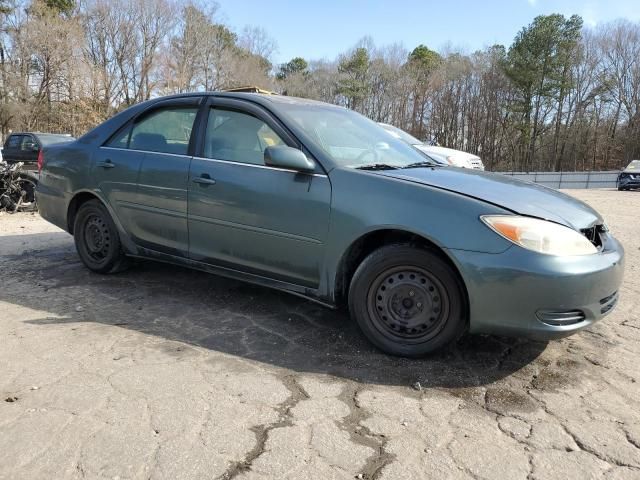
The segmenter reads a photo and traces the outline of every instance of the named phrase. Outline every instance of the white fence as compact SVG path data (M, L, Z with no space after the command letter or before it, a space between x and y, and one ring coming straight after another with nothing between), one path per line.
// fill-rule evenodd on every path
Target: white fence
M517 179L524 180L540 184L557 189L577 189L600 188L615 188L617 179L620 171L596 171L594 172L498 172L502 174L512 176Z

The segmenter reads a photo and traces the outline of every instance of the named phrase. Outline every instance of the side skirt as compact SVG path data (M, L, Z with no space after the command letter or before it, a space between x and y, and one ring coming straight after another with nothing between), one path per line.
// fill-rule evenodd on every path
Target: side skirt
M138 254L134 254L126 253L129 257L156 261L190 268L228 278L282 291L314 302L333 310L338 309L335 304L321 300L318 294L318 290L274 279L229 268L201 262L181 257L174 256L149 249L148 248L138 247Z

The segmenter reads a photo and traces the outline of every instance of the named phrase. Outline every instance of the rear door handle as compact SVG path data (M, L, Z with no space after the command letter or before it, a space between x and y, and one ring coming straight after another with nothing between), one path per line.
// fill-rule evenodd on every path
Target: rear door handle
M216 184L216 181L210 177L210 175L205 173L200 175L202 176L193 178L193 182L196 183L204 185L211 185Z
M98 161L97 166L107 169L108 168L114 168L115 166L115 164L109 159L107 159L103 162L99 162Z

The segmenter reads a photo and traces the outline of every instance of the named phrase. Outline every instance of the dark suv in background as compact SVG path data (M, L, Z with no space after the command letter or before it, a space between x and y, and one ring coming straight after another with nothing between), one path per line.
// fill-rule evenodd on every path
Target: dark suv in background
M632 160L629 164L619 175L617 181L617 186L618 190L623 190L640 189L640 160Z
M55 144L70 142L76 140L72 136L64 134L56 134L33 132L21 132L10 134L5 141L2 154L4 161L10 164L20 162L24 163L24 169L29 170L36 170L38 158L39 154L43 147Z

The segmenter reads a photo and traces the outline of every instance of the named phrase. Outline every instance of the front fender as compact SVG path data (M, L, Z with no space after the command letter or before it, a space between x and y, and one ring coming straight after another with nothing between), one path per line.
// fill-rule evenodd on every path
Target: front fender
M449 191L352 169L334 169L330 175L332 186L332 207L325 263L325 272L321 295L334 299L336 282L344 254L355 241L376 230L398 230L417 235L436 245L445 252L450 249L473 251L487 253L500 253L512 246L508 241L497 235L483 224L479 217L488 214L505 214L510 212L494 205Z

